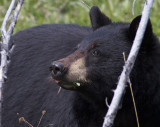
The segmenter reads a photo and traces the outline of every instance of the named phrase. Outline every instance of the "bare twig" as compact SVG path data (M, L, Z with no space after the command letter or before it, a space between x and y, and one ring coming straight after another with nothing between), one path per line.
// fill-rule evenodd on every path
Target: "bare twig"
M16 1L17 0L12 0L9 8L6 14L1 27L2 35L2 36L4 39L7 33L6 30L7 23L10 16L15 5Z
M135 101L133 92L132 85L130 78L129 77L129 81L128 81L130 88L132 99L135 112L137 124L137 127L140 127L138 115ZM123 51L124 62L126 63L125 53Z
M41 123L42 119L46 112L47 111L43 110L42 113L41 117L38 123L37 127L39 127L40 123Z
M33 125L26 120L25 119L24 117L20 117L19 119L19 123L25 122L24 123L29 127L35 127ZM43 118L44 114L45 116L46 110L44 110L43 109L42 114L39 121L37 125L37 127L39 127ZM19 116L19 113L16 114Z
M129 76L132 69L138 53L139 49L141 45L141 44L148 21L150 13L154 0L149 0L145 2L143 11L142 12L142 16L137 32L135 37L134 42L129 55L126 63L120 76L120 77L116 90L115 90L113 98L108 110L107 115L106 113L105 119L103 125L103 127L110 127L112 126L118 110L120 108L118 108L123 97L126 86L126 82L128 82Z
M81 1L89 10L91 7L89 5L82 0Z
M33 125L32 125L27 121L23 118L25 117L20 117L19 119L19 123L25 122L24 123L29 127L33 127Z
M61 90L61 87L59 87L59 89L57 93L58 96Z
M5 29L7 29L6 27L10 16L15 6L16 0L12 0L12 1L6 14L1 27L2 39L3 39L1 43L1 58L0 75L0 102L1 100L0 105L0 115L1 113L1 104L3 99L2 96L2 87L5 81L5 79L7 79L6 73L7 73L8 64L10 60L8 59L10 58L9 53L12 51L9 51L9 44L10 38L16 23L19 12L24 0L19 0L17 3L17 5L13 15L12 16L10 24L8 30ZM0 127L1 127L1 116L0 118Z
M132 6L132 15L134 15L134 8L136 0L134 0Z

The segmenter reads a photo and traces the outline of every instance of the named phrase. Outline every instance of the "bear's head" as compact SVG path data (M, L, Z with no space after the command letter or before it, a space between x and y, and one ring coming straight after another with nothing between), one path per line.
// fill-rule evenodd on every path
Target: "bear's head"
M77 50L75 52L64 58L53 62L50 68L53 79L58 83L62 88L70 90L77 90L82 92L89 93L88 94L93 92L97 94L103 94L106 96L111 96L114 92L110 92L117 86L118 78L123 68L124 62L123 51L127 57L131 48L138 26L141 18L141 16L136 17L131 23L122 23L120 22L116 23L112 23L112 21L100 11L98 7L93 6L90 11L90 16L93 32L83 39L83 41L77 46ZM154 34L152 33L152 29L151 24L149 19L140 52L140 59L145 57L145 53L149 51L154 43L152 43L153 38Z

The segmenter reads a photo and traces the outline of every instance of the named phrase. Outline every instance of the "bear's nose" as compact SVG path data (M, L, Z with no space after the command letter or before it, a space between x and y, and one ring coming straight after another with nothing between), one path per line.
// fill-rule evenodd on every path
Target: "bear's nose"
M53 76L54 77L58 77L62 75L64 71L64 65L60 62L55 61L53 62L52 63L50 67L50 70Z

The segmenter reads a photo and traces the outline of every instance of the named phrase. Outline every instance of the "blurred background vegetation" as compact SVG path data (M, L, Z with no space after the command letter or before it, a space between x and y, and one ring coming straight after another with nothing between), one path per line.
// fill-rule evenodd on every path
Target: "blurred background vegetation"
M30 27L42 24L49 24L56 23L63 24L61 23L70 24L74 24L85 25L90 26L89 13L90 8L94 5L98 5L100 9L115 22L118 21L129 22L136 16L141 14L143 7L144 1L146 0L136 0L135 6L134 9L134 17L132 14L132 6L133 0L24 0L24 3L21 10L18 20L17 24L14 30L14 33L24 29ZM156 34L160 37L160 0L155 0L150 17L153 25L153 29ZM11 1L12 0L0 0L0 26L1 26L4 16L6 13L8 8Z

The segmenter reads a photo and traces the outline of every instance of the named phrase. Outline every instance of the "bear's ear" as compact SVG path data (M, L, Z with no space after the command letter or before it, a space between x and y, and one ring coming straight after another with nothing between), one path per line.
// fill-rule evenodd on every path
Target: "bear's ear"
M133 20L130 25L129 31L131 39L134 40L137 30L138 29L141 18L141 14L140 16L138 16L134 19ZM143 38L143 42L148 42L152 39L153 35L151 22L149 18L145 33Z
M111 20L101 12L99 8L97 6L93 6L90 11L90 18L92 26L93 31L101 27L106 25L111 24Z

